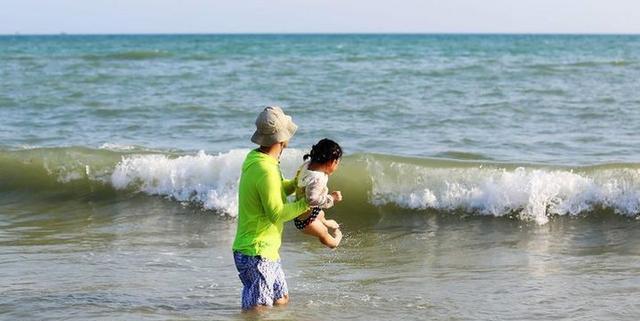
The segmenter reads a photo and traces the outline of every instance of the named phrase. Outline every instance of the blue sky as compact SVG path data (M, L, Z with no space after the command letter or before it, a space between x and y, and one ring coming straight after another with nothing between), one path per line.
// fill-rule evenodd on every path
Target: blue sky
M371 33L387 32L432 33L450 32L455 33L640 33L640 0L413 0L273 0L269 1L249 0L109 0L0 0L0 34L12 34L18 32L23 34L94 33L340 33L362 32Z

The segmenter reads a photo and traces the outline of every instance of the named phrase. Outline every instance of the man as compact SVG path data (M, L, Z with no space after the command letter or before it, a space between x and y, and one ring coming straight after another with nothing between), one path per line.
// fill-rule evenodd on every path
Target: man
M289 298L286 281L280 264L279 255L284 222L288 221L309 210L309 205L304 199L288 204L285 197L295 192L295 180L285 180L280 172L279 159L282 152L297 129L290 116L285 115L280 107L272 106L264 109L256 120L256 130L251 139L259 148L249 152L243 164L239 185L239 203L236 236L233 245L234 258L239 277L243 284L242 301L242 309L247 310L287 303Z

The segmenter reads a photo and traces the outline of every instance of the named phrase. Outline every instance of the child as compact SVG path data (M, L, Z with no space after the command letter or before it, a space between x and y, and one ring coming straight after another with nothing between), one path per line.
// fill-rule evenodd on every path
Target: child
M334 248L338 246L342 238L342 234L336 221L332 220L325 220L323 209L331 208L336 202L342 201L342 196L340 191L335 191L329 194L327 186L328 178L338 167L342 154L342 148L335 142L326 138L321 140L315 145L313 145L311 152L303 157L305 161L299 169L296 175L297 186L296 191L296 198L300 199L305 196L312 209L294 219L295 226L307 234L318 237L322 244L330 248ZM329 234L328 228L334 229L334 235Z

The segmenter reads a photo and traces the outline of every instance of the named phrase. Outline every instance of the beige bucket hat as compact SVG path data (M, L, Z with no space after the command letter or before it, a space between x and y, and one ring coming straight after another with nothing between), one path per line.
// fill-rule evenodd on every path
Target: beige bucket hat
M256 126L256 130L252 136L251 141L261 146L270 146L277 143L288 141L295 133L298 127L292 120L292 117L285 114L280 106L268 106L259 114L255 122Z

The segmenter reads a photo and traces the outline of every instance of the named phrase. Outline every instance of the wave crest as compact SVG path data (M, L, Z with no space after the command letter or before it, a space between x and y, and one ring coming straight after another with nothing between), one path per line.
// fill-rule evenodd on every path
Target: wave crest
M391 162L386 164L369 158L367 164L372 177L371 202L377 206L392 204L411 209L433 209L441 211L463 210L484 215L501 216L516 214L522 219L535 221L540 224L547 223L550 215L576 215L602 208L610 208L619 214L629 216L637 215L640 211L640 171L636 169L609 169L592 173L558 169L537 169L518 167L512 170L483 166L464 168L432 168L403 163Z
M117 189L132 189L152 195L158 195L167 196L179 201L200 203L204 208L215 210L234 217L237 215L237 200L238 182L243 161L249 150L232 150L226 154L210 155L201 150L195 155L186 155L175 158L171 158L166 155L137 155L125 157L116 166L111 177L111 184ZM283 166L289 171L282 170L288 173L293 171L296 158L301 159L302 152L291 150L284 154L282 160Z
M489 161L461 161L438 158L415 158L373 154L359 154L345 157L339 170L329 180L330 189L341 190L346 200L335 209L356 219L373 219L371 212L390 205L416 211L429 210L445 213L468 213L493 216L508 216L544 224L554 215L568 215L597 214L604 210L631 217L640 214L640 164L608 164L575 168L534 165L502 164ZM0 151L0 191L32 193L48 192L73 197L92 195L109 198L117 193L142 193L167 197L182 202L193 202L205 208L231 216L237 216L237 192L242 163L249 150L243 149L212 155L203 151L193 154L155 151L144 148L104 144L100 149L78 147L25 149L13 151ZM282 156L281 166L284 177L291 178L302 161L303 150L286 149Z

